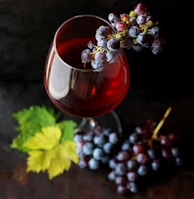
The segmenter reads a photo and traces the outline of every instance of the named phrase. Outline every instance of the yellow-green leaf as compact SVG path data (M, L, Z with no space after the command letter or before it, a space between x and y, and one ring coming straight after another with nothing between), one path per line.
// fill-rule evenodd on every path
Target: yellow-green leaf
M66 170L70 170L69 169L71 165L71 161L73 161L76 163L78 163L78 156L76 152L76 147L75 142L71 141L66 141L54 148L53 150L53 155L54 155L50 163L48 170L49 179L51 179L56 176L62 173Z
M32 150L28 152L27 165L27 172L31 171L35 172L46 171L48 172L49 179L51 179L69 169L71 165L71 161L73 161L78 164L79 159L77 154L76 151L76 145L74 141L66 141L62 143L59 143L52 148L47 150Z
M29 155L27 159L27 172L32 171L38 173L45 170L43 169L42 164L45 154L45 152L38 150L34 150L32 151L31 151L28 153Z
M64 150L64 154L63 154L66 158L71 160L75 163L77 164L79 161L79 160L76 150L76 145L74 141L70 141L68 140L66 141L61 144Z
M61 136L62 133L60 128L58 127L52 126L50 127L46 127L42 129L42 132L38 132L25 143L24 142L24 147L35 150L36 149L44 149L46 150L51 149L56 145L59 143Z
M62 146L61 148L61 145L59 145L54 149L53 154L55 154L55 157L52 158L50 165L48 169L49 180L50 179L51 179L56 176L64 172L64 170L69 170L70 166L71 166L71 162L69 158L66 158L63 154L64 151Z

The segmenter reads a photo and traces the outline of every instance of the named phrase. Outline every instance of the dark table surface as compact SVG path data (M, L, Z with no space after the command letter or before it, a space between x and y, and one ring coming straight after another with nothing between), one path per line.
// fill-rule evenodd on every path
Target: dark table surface
M140 192L136 194L121 195L117 194L115 185L111 183L107 180L107 169L103 168L98 171L93 171L86 169L80 169L77 165L73 165L70 170L57 177L52 180L48 179L47 174L43 173L26 173L26 155L9 147L12 140L17 134L15 130L17 123L11 116L12 113L32 105L47 105L53 107L45 93L42 82L22 82L0 81L0 199L60 199L64 198L73 199L83 199L87 198L100 199L114 198L121 199L127 198L136 199L193 199L194 195L194 175L193 154L194 148L193 144L194 116L194 97L188 94L174 98L162 98L150 90L130 88L126 97L116 110L122 122L124 133L129 133L134 125L147 119L151 118L157 121L161 118L166 108L171 105L173 110L166 122L167 128L177 128L182 135L182 144L184 147L185 163L183 167L179 168L167 169L160 175L154 176L150 176ZM64 116L65 118L70 116Z

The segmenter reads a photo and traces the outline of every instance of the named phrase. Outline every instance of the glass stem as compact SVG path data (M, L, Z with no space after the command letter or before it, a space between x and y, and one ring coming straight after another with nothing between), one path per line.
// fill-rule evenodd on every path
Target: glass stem
M123 130L122 127L121 122L117 114L113 109L110 113L111 113L115 120L117 127L118 134L122 137Z
M83 118L81 122L78 127L80 129L86 132L88 132L92 130L92 129L98 125L98 122L93 118Z

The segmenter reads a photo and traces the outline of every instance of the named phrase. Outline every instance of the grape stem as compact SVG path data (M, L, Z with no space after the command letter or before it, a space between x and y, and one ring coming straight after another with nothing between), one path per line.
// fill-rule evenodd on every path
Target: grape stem
M154 130L152 136L151 140L157 139L157 137L158 133L165 121L172 110L172 107L168 107L168 108L164 114L162 118Z

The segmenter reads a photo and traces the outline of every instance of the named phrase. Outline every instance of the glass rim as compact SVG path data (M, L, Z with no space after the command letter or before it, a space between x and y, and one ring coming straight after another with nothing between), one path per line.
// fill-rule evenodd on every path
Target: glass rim
M76 15L72 17L71 17L66 20L60 25L59 26L55 32L53 40L53 48L57 56L61 62L66 64L68 67L73 69L73 70L85 72L98 72L102 71L104 67L101 67L97 69L94 69L90 68L92 69L77 68L72 66L63 60L59 54L56 46L56 42L58 34L64 25L77 18L82 18L86 17L95 18L100 20L105 23L112 28L113 32L114 30L110 23L105 19L99 16L90 14L83 14L81 15ZM80 56L81 58L81 53ZM95 38L95 35L94 36Z

